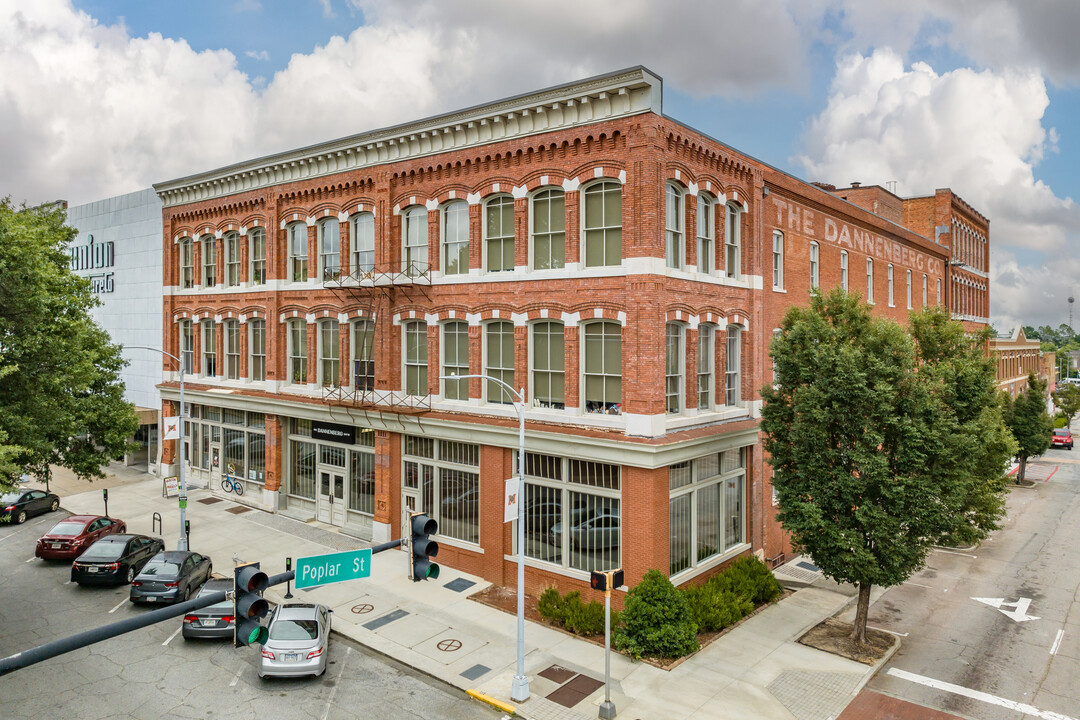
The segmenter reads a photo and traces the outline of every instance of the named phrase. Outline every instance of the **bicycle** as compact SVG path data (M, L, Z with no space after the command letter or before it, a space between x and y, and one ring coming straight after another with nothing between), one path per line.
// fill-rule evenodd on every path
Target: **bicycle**
M222 489L226 492L233 492L239 496L244 495L244 486L239 480L232 477L228 474L225 474L222 479L221 484ZM230 463L229 469L229 473L236 472Z

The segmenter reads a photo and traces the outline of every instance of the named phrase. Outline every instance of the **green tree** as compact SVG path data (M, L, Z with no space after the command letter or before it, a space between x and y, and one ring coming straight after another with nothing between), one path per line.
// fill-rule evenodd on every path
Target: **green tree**
M8 443L0 458L0 485L12 483L20 470L49 478L51 464L67 467L84 480L103 476L102 465L123 452L138 423L133 407L123 399L124 386L118 375L124 366L119 347L111 343L107 335L87 314L97 303L86 280L71 273L66 248L76 231L65 225L66 215L60 207L16 208L8 198L0 201L0 434L0 441Z
M1073 418L1080 410L1080 386L1073 384L1063 384L1056 389L1052 394L1055 406L1064 413L1067 419L1067 426L1071 425Z
M1032 326L1023 326L1023 330L1027 339L1032 340L1040 340L1042 339L1037 330Z
M697 630L686 596L672 585L669 579L656 569L647 572L641 581L628 592L620 618L623 625L614 632L612 640L617 648L626 652L636 659L646 656L668 658L678 658L696 651L700 648L696 638Z
M998 472L1005 470L1001 453L1011 451L992 392L985 389L987 362L972 368L975 345L961 340L962 332L942 314L922 315L919 344L897 323L872 317L869 306L839 288L825 295L814 295L809 308L791 308L770 348L776 366L775 385L763 387L763 429L779 503L779 518L797 546L808 551L827 576L860 587L852 639L864 644L871 586L899 584L922 566L933 543L964 524L990 527L1001 511L985 501L994 491L979 492L975 476L989 477L998 457ZM994 428L995 418L1000 432L994 452L978 453L977 439L965 436L983 426ZM979 389L976 398L962 396L971 387Z
M1050 447L1053 425L1053 420L1047 410L1046 401L1047 382L1040 379L1034 372L1028 375L1027 387L1014 399L1008 399L1007 423L1017 445L1017 455L1020 459L1017 482L1025 480L1026 468L1028 458L1040 455Z

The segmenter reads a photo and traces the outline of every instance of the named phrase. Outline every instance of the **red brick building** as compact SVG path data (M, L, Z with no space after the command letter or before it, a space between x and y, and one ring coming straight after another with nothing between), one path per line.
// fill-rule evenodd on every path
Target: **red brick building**
M749 551L779 563L789 551L774 514L758 433L759 387L770 380L768 342L788 305L808 302L812 287L842 284L872 299L878 312L903 321L909 308L948 301L950 246L912 228L905 201L878 212L791 177L662 115L662 81L640 67L157 184L164 207L164 346L188 360L189 429L185 453L192 477L212 482L231 464L263 509L327 523L375 542L398 537L406 509L423 508L440 520L441 561L504 585L514 585L512 526L503 522L503 480L516 474L517 411L496 383L456 375L485 374L524 390L526 427L525 546L529 592L552 583L582 589L589 570L624 566L628 586L656 567L683 584ZM165 414L176 414L177 374L165 371Z

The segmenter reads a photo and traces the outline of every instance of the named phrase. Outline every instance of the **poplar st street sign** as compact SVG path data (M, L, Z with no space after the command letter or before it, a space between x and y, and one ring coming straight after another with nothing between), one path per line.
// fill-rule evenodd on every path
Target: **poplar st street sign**
M350 551L297 558L295 568L295 587L298 589L369 577L371 573L371 563L372 553L371 549Z

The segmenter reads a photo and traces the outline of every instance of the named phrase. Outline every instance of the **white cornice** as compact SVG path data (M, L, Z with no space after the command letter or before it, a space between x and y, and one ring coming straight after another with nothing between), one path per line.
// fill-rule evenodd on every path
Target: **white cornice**
M361 168L574 127L650 111L659 115L662 111L662 79L641 66L396 126L377 130L236 164L196 175L160 183L153 186L165 207L217 198L279 184L355 170Z

